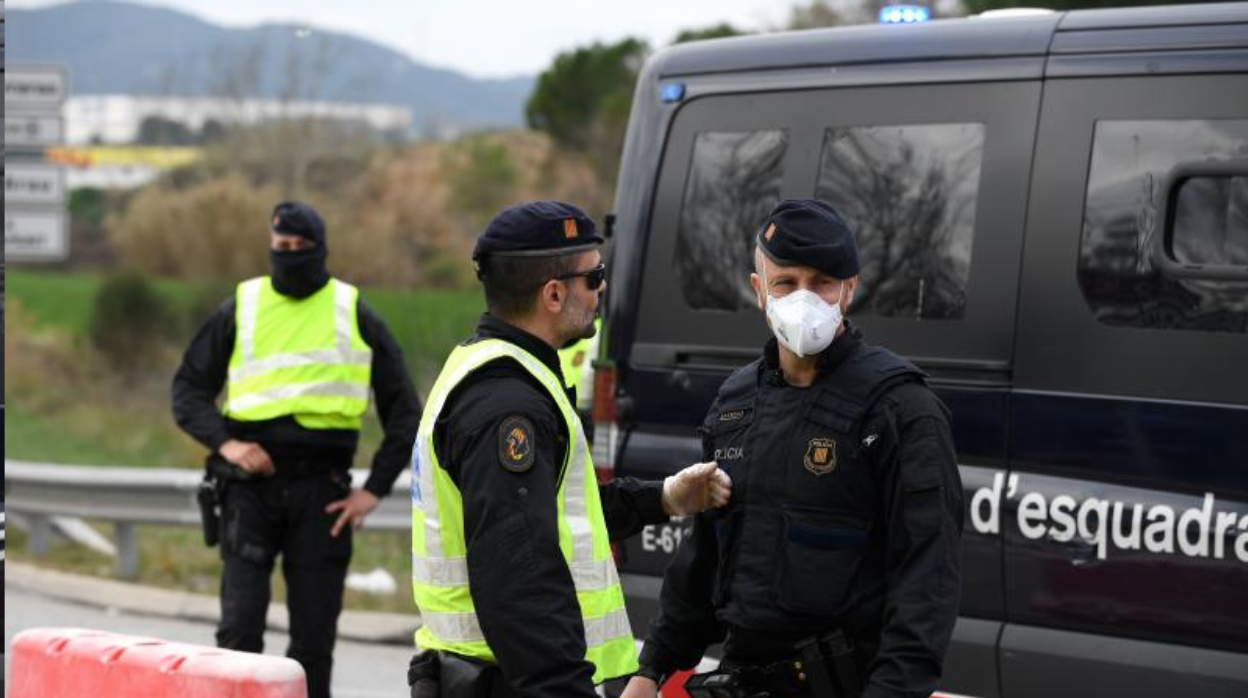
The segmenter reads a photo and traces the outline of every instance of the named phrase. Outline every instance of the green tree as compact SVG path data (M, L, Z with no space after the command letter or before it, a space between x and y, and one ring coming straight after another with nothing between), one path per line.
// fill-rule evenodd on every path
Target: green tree
M672 43L677 44L695 41L738 36L748 34L727 23L719 24L697 29L684 29L675 38Z
M1037 8L1048 8L1058 10L1064 10L1088 8L1122 7L1131 6L1182 4L1182 0L961 0L968 14L976 14L991 10L1022 7Z
M550 68L540 73L535 89L526 106L526 119L530 127L549 133L559 145L576 150L586 150L606 145L600 141L616 122L626 122L636 78L648 51L647 43L638 39L630 38L613 44L598 43L559 54Z

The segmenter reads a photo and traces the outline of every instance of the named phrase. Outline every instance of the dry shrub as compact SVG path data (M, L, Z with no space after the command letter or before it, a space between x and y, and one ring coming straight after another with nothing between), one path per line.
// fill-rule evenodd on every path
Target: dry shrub
M431 251L454 246L453 219L448 212L449 191L442 181L437 155L440 145L424 144L396 154L380 155L374 159L362 182L351 208L354 215L344 216L331 233L330 267L344 278L364 284L404 287L427 285L422 261Z
M524 200L557 199L576 203L598 219L609 210L611 191L601 183L586 156L559 150L548 136L530 130L471 135L451 143L424 143L374 154L363 173L331 190L322 188L292 197L281 197L276 186L253 186L242 174L214 175L178 190L167 183L149 186L135 198L126 214L109 220L110 231L126 259L149 273L186 278L238 279L268 272L265 232L271 207L282 198L303 198L317 208L327 221L330 271L360 285L398 287L472 287L475 283L469 253L483 226L503 207ZM479 185L481 191L463 191Z
M125 258L143 270L156 275L202 279L223 278L243 278L267 272L267 218L280 195L272 187L254 187L239 175L228 175L179 190L162 183L150 186L137 195L126 212L108 221L110 234Z

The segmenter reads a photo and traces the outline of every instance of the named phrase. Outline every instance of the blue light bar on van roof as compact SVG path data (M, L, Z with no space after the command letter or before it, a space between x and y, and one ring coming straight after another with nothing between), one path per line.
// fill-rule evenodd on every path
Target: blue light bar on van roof
M879 13L879 22L896 24L909 23L917 23L929 21L930 17L930 8L918 5L890 5L882 8Z
M685 85L682 83L667 83L660 86L659 95L660 101L664 103L672 103L681 101L685 93Z

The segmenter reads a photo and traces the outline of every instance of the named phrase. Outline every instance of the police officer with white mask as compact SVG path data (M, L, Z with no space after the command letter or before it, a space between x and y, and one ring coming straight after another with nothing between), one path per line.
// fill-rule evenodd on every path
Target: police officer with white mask
M774 336L759 358L726 379L701 428L706 457L716 455L734 482L730 506L700 514L664 578L660 616L652 625L626 697L652 696L670 673L696 665L710 643L725 642L720 670L691 678L685 688L692 696L831 696L836 698L926 696L935 689L957 614L963 500L947 409L926 385L923 371L887 350L867 344L861 331L845 318L858 284L859 263L852 231L833 208L820 200L788 200L777 206L758 231L752 286Z

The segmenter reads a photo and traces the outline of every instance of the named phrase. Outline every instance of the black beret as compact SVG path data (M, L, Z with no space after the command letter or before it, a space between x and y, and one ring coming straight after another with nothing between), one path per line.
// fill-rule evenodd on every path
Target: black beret
M605 242L592 219L580 209L570 204L554 201L533 201L506 208L494 218L477 240L472 259L476 260L488 256L554 256L588 250Z
M848 279L858 274L859 262L853 231L838 213L828 203L818 200L785 200L775 207L759 231L757 239L759 245L772 261L782 266L798 265L812 267L839 279Z
M271 230L279 234L294 235L306 238L324 246L326 234L324 222L318 212L308 204L298 201L285 201L276 205L272 214Z

